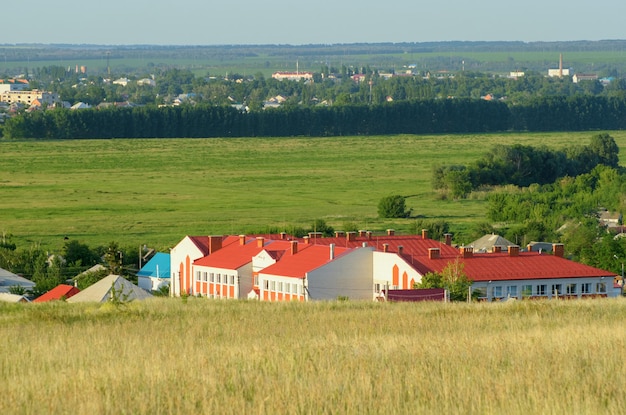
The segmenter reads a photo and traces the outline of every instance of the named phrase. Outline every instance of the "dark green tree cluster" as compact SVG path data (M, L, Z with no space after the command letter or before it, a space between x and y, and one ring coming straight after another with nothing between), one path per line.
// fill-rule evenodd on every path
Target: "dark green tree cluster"
M25 113L8 119L3 128L4 137L11 138L71 139L76 138L145 138L291 136L327 136L401 134L460 133L514 130L542 131L604 129L626 129L626 99L597 97L591 106L586 99L572 99L563 108L552 104L559 99L541 98L526 106L521 105L509 106L505 103L473 99L444 99L391 102L378 105L340 105L311 107L296 105L286 105L279 108L257 111L243 112L229 106L193 105L170 107L145 106L132 108L102 108L79 110L58 109Z
M511 185L526 187L532 184L547 184L555 182L559 178L567 176L574 177L587 173L599 165L617 168L619 160L619 149L613 138L607 133L593 135L588 146L574 146L561 150L552 150L544 146L537 147L520 145L498 145L488 152L479 160L467 166L462 165L438 166L433 166L432 184L434 189L447 191L453 198L463 198L472 190L482 186Z
M392 195L381 198L378 205L378 213L379 217L384 218L406 218L410 216L411 210L406 208L406 197L401 195Z

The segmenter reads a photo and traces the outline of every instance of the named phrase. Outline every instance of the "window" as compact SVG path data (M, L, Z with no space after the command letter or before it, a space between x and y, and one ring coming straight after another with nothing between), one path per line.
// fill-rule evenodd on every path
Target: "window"
M264 289L265 290L267 290L265 291L269 290L269 282L268 280L264 280L264 285L263 283Z
M202 272L198 271L196 273L196 281L200 281L201 279L201 273Z
M207 272L203 272L202 275L202 280L203 282L207 282Z
M234 280L235 276L234 275L230 275L230 284L233 285L234 285Z
M532 285L522 285L522 296L524 297L528 297L532 295Z
M551 287L551 294L554 296L563 295L562 284L553 284Z
M210 275L210 282L212 282L213 284L214 280L214 273L211 272Z
M571 283L566 285L566 294L571 295L576 295L577 293L577 284L575 283Z
M216 281L218 284L221 283L221 274L218 273L216 276Z
M502 297L502 286L496 286L492 287L492 297L498 298Z
M258 275L254 275L253 280L253 284L254 286L258 286Z
M547 294L547 285L545 284L541 284L536 286L536 295L539 296L546 296Z
M292 292L295 294L299 293L298 292L298 285L295 283L293 283L292 286Z
M581 293L584 294L590 294L591 292L591 283L584 283L582 284L581 285Z
M290 292L290 283L285 283L285 293L289 294Z
M601 282L596 284L596 293L606 293L607 291L606 283L605 282Z
M275 281L271 281L270 284L270 290L272 291L276 291L276 283Z
M280 292L283 292L283 282L278 282L278 290L276 291Z
M516 286L507 286L506 291L507 297L517 297L518 295L518 287Z

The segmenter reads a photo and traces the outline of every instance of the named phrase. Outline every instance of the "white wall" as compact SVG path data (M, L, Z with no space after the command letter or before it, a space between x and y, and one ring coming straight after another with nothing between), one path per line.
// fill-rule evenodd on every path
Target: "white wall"
M190 272L192 283L194 278L192 266L194 260L198 259L204 256L200 249L197 246L187 235L170 252L170 269L172 281L171 288L171 295L175 296L179 296L184 288L187 288L193 291L193 283L191 287L186 287L184 282L182 282L187 272ZM187 258L189 258L189 268L187 268Z
M409 286L412 279L417 283L421 282L422 275L402 258L395 253L381 252L378 251L373 253L373 284L379 284L383 289L386 284L390 289L394 289L393 282L393 267L397 265L399 274L399 284L398 289L410 289L414 287L402 287L403 280L402 276L406 272L408 276L408 284Z
M576 296L579 298L588 295L594 295L601 294L609 297L613 297L620 293L613 289L614 283L612 278L605 278L596 277L592 278L573 278L551 279L516 280L481 282L476 282L472 284L472 291L480 290L483 294L480 298L486 299L489 301L495 301L510 298L522 299L525 295L522 291L523 286L529 285L532 286L532 297L554 298L555 294L552 290L552 285L560 285L561 289L558 293L558 297L565 296ZM567 288L568 284L576 284L575 290L575 294L567 294ZM590 284L591 293L582 294L582 284ZM605 284L606 292L597 292L597 283ZM539 295L537 289L541 285L546 286L545 295ZM516 291L517 295L510 295L509 293L513 286Z
M373 271L373 247L363 247L347 253L326 264L323 266L307 273L307 282L309 299L314 300L333 300L340 296L344 296L350 299L362 299L371 300L373 295L373 283L372 279Z

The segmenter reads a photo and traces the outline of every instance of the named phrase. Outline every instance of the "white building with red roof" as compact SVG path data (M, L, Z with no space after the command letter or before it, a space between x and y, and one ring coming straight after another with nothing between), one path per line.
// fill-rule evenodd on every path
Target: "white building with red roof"
M617 296L621 291L613 287L618 275L612 272L577 263L563 258L563 244L553 244L553 254L537 252L521 252L517 245L502 249L496 246L490 253L475 253L471 247L453 247L449 233L440 241L429 239L426 230L420 235L396 235L392 229L383 235L375 235L371 232L337 232L334 237L324 237L319 233L311 233L303 238L293 238L285 235L186 237L172 251L173 295L184 293L215 298L256 298L264 301L319 300L346 297L352 299L377 299L383 297L388 289L404 290L411 289L429 272L440 273L452 263L458 262L469 279L473 281L472 289L480 299L490 301L511 298L580 298Z

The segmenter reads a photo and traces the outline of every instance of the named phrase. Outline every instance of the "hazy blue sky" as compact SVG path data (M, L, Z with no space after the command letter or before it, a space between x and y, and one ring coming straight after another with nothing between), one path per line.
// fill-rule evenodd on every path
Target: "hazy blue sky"
M30 0L23 4L13 3L21 11L4 17L1 27L0 43L80 43L113 45L122 44L198 45L221 44L300 44L386 42L414 42L460 40L509 40L534 41L626 39L626 0L605 0L600 2L527 0L521 2L497 0L470 1L466 0L449 0L440 2L407 0L377 1L365 0L348 2L335 0L295 1L261 0L218 1L196 0L109 0L96 2L71 0Z

